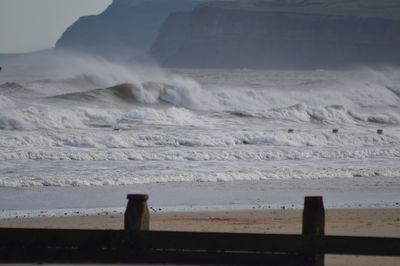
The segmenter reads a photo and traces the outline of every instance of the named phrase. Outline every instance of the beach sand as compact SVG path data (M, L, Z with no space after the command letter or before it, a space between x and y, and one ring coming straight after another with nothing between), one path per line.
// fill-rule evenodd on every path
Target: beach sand
M301 224L302 210L272 210L270 211L242 211L230 212L170 213L151 213L151 230L198 231L231 232L266 233L301 234ZM326 235L367 236L400 237L400 208L396 209L326 209ZM15 219L0 220L0 227L48 228L70 228L93 229L123 229L123 215L104 215L102 216L49 218ZM391 257L342 256L326 256L326 265L400 265L400 257Z

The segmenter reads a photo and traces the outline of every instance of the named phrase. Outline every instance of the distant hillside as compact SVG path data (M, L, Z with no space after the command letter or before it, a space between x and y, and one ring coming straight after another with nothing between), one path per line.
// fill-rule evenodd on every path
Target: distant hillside
M100 15L81 17L66 30L56 44L57 49L77 50L116 58L117 57L125 58L148 50L156 38L161 25L172 12L181 11L190 11L202 0L114 0L112 4Z
M232 9L249 10L263 12L276 12L289 13L306 14L323 15L346 16L369 18L378 18L400 20L400 0L239 0L237 1L212 1L204 4L204 6Z
M327 68L338 68L359 65L376 65L389 64L400 65L400 9L400 1L382 0L294 0L246 1L216 1L200 5L193 12L172 14L163 25L159 35L151 50L151 54L164 66L173 67L232 68L269 68L292 69Z

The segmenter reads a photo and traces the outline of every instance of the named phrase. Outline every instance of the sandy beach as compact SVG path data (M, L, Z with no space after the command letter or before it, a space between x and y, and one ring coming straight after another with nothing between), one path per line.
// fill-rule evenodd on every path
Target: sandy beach
M278 233L297 234L301 233L301 222L302 212L298 210L274 210L270 211L203 212L195 213L151 213L151 230L198 231L231 232L266 233ZM327 209L326 214L326 234L331 235L372 236L400 237L400 209ZM49 218L17 219L0 220L0 227L50 228L71 228L94 229L123 229L123 217L119 215L104 215L101 216ZM400 258L347 256L326 256L326 265L399 265Z

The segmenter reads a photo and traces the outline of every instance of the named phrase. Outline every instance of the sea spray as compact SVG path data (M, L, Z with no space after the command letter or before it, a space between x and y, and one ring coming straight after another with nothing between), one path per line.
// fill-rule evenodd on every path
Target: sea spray
M20 58L7 66L8 74L0 76L0 186L10 187L39 186L102 186L162 182L189 182L251 180L373 177L393 177L399 175L398 161L400 157L400 124L399 95L397 91L398 69L358 69L346 72L331 71L191 70L176 69L162 70L154 66L121 65L87 55L59 54L48 54L39 56ZM378 129L384 130L385 134L377 134Z

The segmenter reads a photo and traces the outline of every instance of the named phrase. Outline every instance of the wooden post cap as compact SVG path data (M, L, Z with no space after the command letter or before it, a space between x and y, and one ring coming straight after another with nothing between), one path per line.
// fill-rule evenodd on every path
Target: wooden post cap
M130 202L131 200L134 201L147 201L149 198L150 197L146 194L129 194L128 193L127 198Z
M128 194L127 197L128 201L126 210L124 216L124 226L125 230L133 231L140 230L144 231L149 230L149 221L150 217L148 208L147 203L149 196L145 194Z
M309 205L310 207L310 205L314 206L315 205L319 207L323 206L323 197L321 196L307 196L303 199L305 200L305 205Z

